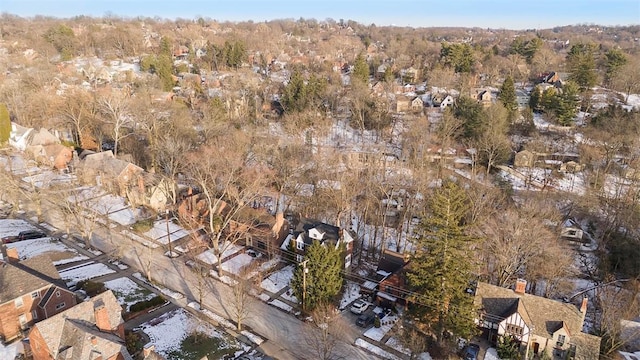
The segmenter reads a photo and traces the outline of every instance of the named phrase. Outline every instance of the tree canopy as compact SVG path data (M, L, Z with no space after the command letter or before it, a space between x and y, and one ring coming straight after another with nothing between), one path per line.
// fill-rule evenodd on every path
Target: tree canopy
M0 144L6 143L9 139L11 131L11 126L10 115L8 110L6 104L0 103Z

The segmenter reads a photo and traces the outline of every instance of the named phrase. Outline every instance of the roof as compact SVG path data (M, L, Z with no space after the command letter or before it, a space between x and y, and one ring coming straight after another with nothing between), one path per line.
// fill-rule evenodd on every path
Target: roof
M111 291L107 291L94 297L71 308L34 325L34 329L37 328L55 359L60 358L58 354L65 351L72 357L63 357L63 359L80 359L79 354L83 353L83 348L88 345L85 341L91 341L90 336L95 336L99 345L105 344L105 351L110 351L117 347L115 343L119 338L100 331L96 328L95 307L99 304L104 304L108 315L110 324L114 329L123 322L121 314L122 308ZM87 355L84 359L93 359ZM74 341L73 337L80 337ZM118 344L123 345L119 339ZM69 347L74 348L69 351Z
M479 282L476 290L475 303L478 309L485 313L501 318L505 318L517 311L528 325L533 325L535 335L551 339L553 332L563 325L572 334L578 334L582 332L583 318L578 308L572 304L564 303L530 294L518 294L510 289Z
M298 231L302 230L304 233L304 242L309 245L314 241L309 235L314 229L316 231L323 236L322 237L321 242L330 241L338 241L340 237L340 228L315 220L303 218L298 225L297 229Z
M118 354L122 354L124 360L132 360L131 356L126 349L124 341L114 334L99 331L96 327L89 323L79 320L71 319L67 319L61 331L61 337L58 350L56 359L65 360L108 359Z
M112 152L109 150L103 152L86 155L84 159L84 166L90 169L99 170L106 174L116 177L120 175L127 166L132 165L139 171L142 173L143 169L129 162L115 158Z
M19 297L35 291L53 283L64 288L62 281L50 258L46 255L39 255L18 263L10 262L0 262L0 304L13 300Z
M38 131L33 133L32 138L29 145L33 146L40 145L46 145L58 143L61 141L46 129L42 128Z

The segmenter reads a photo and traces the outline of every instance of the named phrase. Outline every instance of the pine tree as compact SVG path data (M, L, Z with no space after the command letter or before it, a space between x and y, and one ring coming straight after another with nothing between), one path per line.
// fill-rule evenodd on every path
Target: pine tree
M9 140L12 127L11 128L11 124L10 115L6 105L0 102L0 144L4 144Z
M433 194L429 202L430 216L422 221L416 241L417 246L416 253L407 276L413 291L417 294L414 301L418 304L412 308L419 321L435 331L440 342L446 332L450 332L457 336L467 338L471 336L475 328L474 321L473 296L466 292L472 277L471 269L472 265L469 255L474 239L466 234L465 218L468 211L468 199L463 189L453 182L447 182Z
M343 266L343 248L326 244L322 244L315 240L306 250L305 258L307 271L306 278L306 286L304 286L304 273L305 266L299 265L296 269L290 285L296 298L301 302L305 299L305 304L303 304L304 311L312 311L318 304L328 303L342 290L343 280L341 273Z
M576 85L568 81L564 86L561 93L556 94L553 98L553 110L560 125L567 126L571 125L576 115L579 101L578 98L578 89Z
M369 78L369 67L367 63L362 54L359 54L356 58L354 64L354 70L353 68L351 79L359 81L364 84L368 84Z
M507 110L508 114L508 120L510 124L516 119L518 107L516 96L515 88L513 78L509 75L505 80L502 85L498 98L502 103Z
M594 86L597 81L597 76L595 70L594 50L591 44L578 43L578 44L572 46L566 57L566 61L570 72L570 80L574 81L579 86L581 91L584 91Z
M627 63L627 58L623 52L619 49L611 49L605 53L605 82L608 84L610 84L612 80L616 76L619 71L619 69Z

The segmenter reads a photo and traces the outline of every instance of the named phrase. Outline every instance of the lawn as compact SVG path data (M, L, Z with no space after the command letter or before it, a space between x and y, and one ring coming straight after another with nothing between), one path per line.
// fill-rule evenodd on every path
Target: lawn
M243 349L243 345L208 323L192 316L182 308L168 313L141 325L142 330L150 337L151 342L155 347L156 351L168 359L177 360L201 360L205 355L212 359L220 359L226 356L232 358Z
M109 289L112 290L119 303L128 311L129 307L137 302L149 300L155 296L155 294L147 289L140 286L130 279L126 277L123 277L108 281L103 284Z

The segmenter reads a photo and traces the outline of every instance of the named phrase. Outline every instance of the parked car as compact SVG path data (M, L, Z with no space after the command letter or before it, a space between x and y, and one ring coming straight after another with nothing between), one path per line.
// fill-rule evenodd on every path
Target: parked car
M477 360L480 349L479 345L473 343L469 343L465 348L462 356L463 360Z
M26 231L22 231L16 236L9 236L2 238L2 242L6 244L9 243L26 240L42 238L47 236L44 232L37 230L24 230Z
M357 319L356 321L356 325L362 327L367 327L373 325L375 320L375 314L370 312L369 313L365 313L360 315Z
M350 308L350 311L355 314L360 314L364 313L371 304L368 302L361 299L359 299L354 302Z
M262 255L263 254L252 249L250 249L246 251L247 252L245 253L254 258L260 258Z

